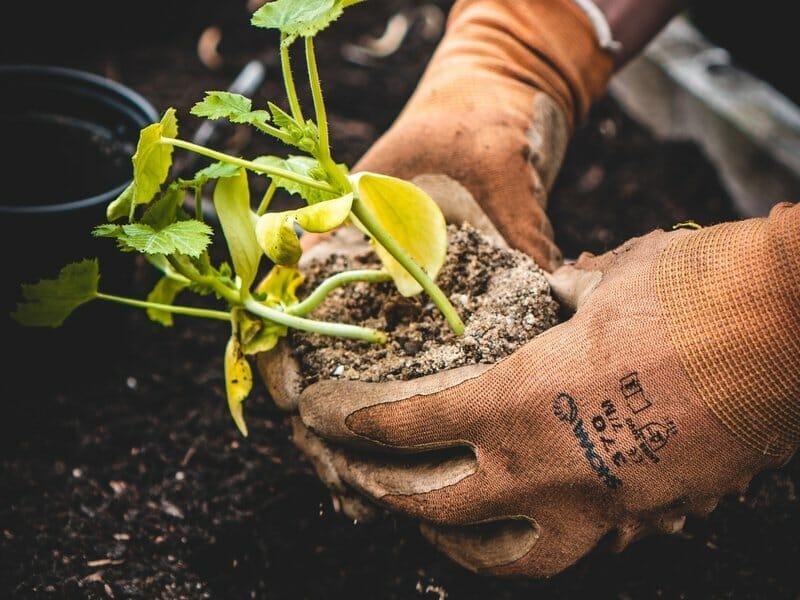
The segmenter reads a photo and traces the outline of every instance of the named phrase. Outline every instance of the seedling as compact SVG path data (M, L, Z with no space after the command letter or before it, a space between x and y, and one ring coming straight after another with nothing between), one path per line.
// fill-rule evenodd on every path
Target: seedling
M227 396L231 415L242 434L247 435L242 406L252 387L252 372L246 356L272 350L289 329L383 344L385 333L349 324L314 321L306 317L337 287L355 282L393 281L402 295L413 296L424 291L441 311L455 333L463 333L463 325L453 306L434 281L447 253L447 231L441 211L428 195L409 182L375 173L353 173L332 158L327 121L313 38L339 17L345 9L364 0L276 0L263 5L252 17L253 26L280 30L280 56L289 112L269 101L264 109L254 109L250 98L227 92L211 92L190 111L197 116L247 124L303 153L286 157L266 156L249 160L229 155L179 139L175 109L167 110L161 121L142 129L133 162L133 183L107 207L108 223L94 228L93 236L113 239L122 251L140 253L164 274L145 301L100 293L98 261L88 260L66 266L56 279L22 286L23 299L12 316L27 326L58 327L77 307L94 300L105 300L144 309L152 320L171 327L174 314L229 321L233 329L224 357ZM304 279L297 267L302 252L295 226L310 232L328 232L350 221L370 237L384 269L342 272L326 280L301 301L295 293ZM213 266L208 251L214 231L204 222L201 199L205 185L214 184L213 201L232 262ZM297 93L289 53L297 40L302 38L316 119L305 118ZM168 180L175 148L194 152L215 161L189 179ZM175 305L176 296L185 291L215 296L226 305L222 311ZM266 212L278 188L300 196L308 206L280 213ZM247 171L269 177L269 185L255 212L252 208ZM276 264L264 280L255 286L260 263L264 254ZM185 211L182 204L190 192L195 198L195 214Z

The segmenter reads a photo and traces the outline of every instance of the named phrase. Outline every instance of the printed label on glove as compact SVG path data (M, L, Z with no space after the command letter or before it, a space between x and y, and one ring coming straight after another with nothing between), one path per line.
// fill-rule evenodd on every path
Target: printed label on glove
M553 401L553 413L561 421L568 425L584 454L589 467L598 475L606 486L614 491L623 484L621 477L616 474L611 464L618 468L630 465L654 464L660 461L658 454L679 431L671 419L659 420L650 417L655 401L647 395L637 372L632 372L619 379L619 397L602 400L601 412L592 416L588 428L580 412L579 404L570 394L563 392L557 395ZM622 411L628 416L620 416Z

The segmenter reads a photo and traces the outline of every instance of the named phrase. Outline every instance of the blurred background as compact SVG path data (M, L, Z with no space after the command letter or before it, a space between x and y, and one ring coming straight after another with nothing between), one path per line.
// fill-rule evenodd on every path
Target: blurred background
M238 89L258 102L283 98L275 35L249 27L249 15L260 3L246 0L143 0L131 5L87 0L80 2L10 3L0 26L0 114L5 132L0 141L7 178L0 205L0 246L7 273L2 289L3 337L10 351L4 366L0 499L0 597L179 598L513 598L520 597L567 598L589 593L601 597L796 597L800 591L797 488L800 472L796 459L781 472L762 475L744 496L727 499L708 521L691 521L680 536L643 541L621 556L598 552L549 582L496 581L467 574L426 546L411 523L389 517L377 525L357 525L338 515L310 466L296 455L282 416L259 385L246 406L252 436L243 441L230 424L222 388L222 350L228 331L221 325L181 321L166 333L141 315L116 307L89 309L62 331L29 333L13 329L5 317L16 298L19 280L50 276L72 256L106 255L110 248L92 239L76 212L20 210L97 197L126 183L137 120L176 106L184 137L200 136L230 153L253 156L281 151L269 138L239 127L206 128L187 111L207 90ZM708 2L677 21L613 83L611 95L600 102L574 138L550 203L556 238L566 256L605 251L633 236L691 219L703 225L765 212L775 200L797 198L800 161L799 83L788 53L793 25L779 2L761 2L758 9L733 3ZM337 159L352 164L392 122L410 95L442 33L450 1L371 0L319 37L318 50ZM147 267L124 257L105 270L109 289L145 296L154 279ZM56 124L82 124L70 134L23 120L46 99L70 113ZM81 70L102 78L52 83L57 73L20 78L18 65L47 65ZM254 194L263 190L263 182L253 179ZM102 111L86 98L100 98ZM107 80L127 88L104 87Z

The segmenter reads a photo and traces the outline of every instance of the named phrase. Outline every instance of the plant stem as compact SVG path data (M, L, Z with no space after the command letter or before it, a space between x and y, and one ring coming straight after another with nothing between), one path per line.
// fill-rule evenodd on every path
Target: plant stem
M196 220L203 222L204 220L203 208L202 197L202 186L195 186L194 191L195 215Z
M264 124L254 123L253 126L260 131L266 134L273 136L281 141L286 144L290 144L290 137L283 132L279 129L270 125Z
M369 211L359 197L355 197L352 207L352 213L375 239L422 287L426 293L443 314L452 330L458 335L464 334L464 325L460 317L449 300L423 269L406 254L402 247L398 244Z
M281 38L280 53L283 77L286 91L292 114L295 120L300 124L304 123L304 119L297 94L292 71L289 51L289 47L284 44L285 34L281 34Z
M365 282L374 283L391 281L391 276L387 273L383 271L371 270L355 270L339 273L330 277L325 280L309 295L301 302L288 308L285 313L298 316L305 316L317 308L334 289L355 282Z
M241 304L239 291L229 287L214 277L201 275L188 270L173 256L168 256L167 259L174 270L188 279L194 282L211 287L216 293L230 304L235 306Z
M231 316L228 312L188 307L160 304L123 297L105 294L98 292L96 297L99 299L144 309L153 309L181 315L212 319L226 321L230 321Z
M287 179L327 192L336 193L336 189L327 182L320 181L283 169L268 166L229 155L186 141L173 138L161 137L161 143L188 150L215 160L237 165L255 172L266 174L273 177L279 177Z
M243 305L246 310L257 316L284 326L299 330L323 335L364 341L374 343L385 343L387 339L384 333L373 329L337 323L329 323L311 320L288 314L276 309L270 308L258 302L251 297L243 299Z
M353 189L347 178L332 159L329 136L329 127L326 108L318 70L313 37L305 38L306 59L311 90L314 103L317 125L319 132L319 145L320 151L317 157L321 165L329 176L330 180L336 184L342 194L347 194Z
M314 47L314 42L312 37L306 37L305 41L306 59L310 84L315 110L317 125L319 132L319 137L321 157L330 157L329 132L327 114L319 76Z
M266 213L277 189L277 186L273 180L268 188L256 212L257 216L261 216Z
M359 340L374 343L385 343L387 339L385 334L376 330L352 325L316 321L288 314L276 309L268 307L258 302L250 296L247 290L238 291L228 287L214 277L200 276L187 270L173 257L168 257L174 269L191 280L211 287L232 306L241 306L256 316L281 325L295 329L328 336Z

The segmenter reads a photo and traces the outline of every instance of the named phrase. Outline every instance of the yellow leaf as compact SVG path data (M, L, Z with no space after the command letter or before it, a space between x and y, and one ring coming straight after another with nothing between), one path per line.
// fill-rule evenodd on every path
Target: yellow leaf
M242 404L249 394L253 385L252 370L247 360L242 353L237 335L232 335L226 347L224 362L224 368L226 383L226 391L229 409L233 419L240 431L244 436L248 435L247 427L244 420Z
M256 236L259 244L269 258L278 265L291 266L296 265L302 253L299 240L294 228L295 223L306 231L318 233L327 232L341 225L349 217L354 195L349 194L336 199L320 202L300 209L278 213L267 213L259 218L256 227Z
M132 158L134 176L132 193L124 196L123 201L128 203L132 201L134 205L149 203L156 194L167 177L172 163L173 146L160 144L161 137L175 138L179 132L174 108L170 108L165 113L160 122L151 125L141 130L136 152ZM115 207L111 212L119 212L120 207Z
M269 306L280 306L287 307L292 305L298 303L296 292L299 287L304 281L303 275L295 268L276 265L271 270L267 276L258 286L256 290L258 293L266 295L265 304Z
M417 265L418 265L434 280L445 260L447 251L447 232L445 219L439 207L428 194L410 182L387 176L362 171L350 177L354 190L366 208ZM376 252L393 278L398 289L403 296L412 296L421 292L422 288L417 282L386 250L373 241Z
M262 319L252 318L244 309L235 308L232 312L238 335L241 351L246 356L253 355L272 350L281 338L286 336L289 328Z
M254 231L254 221L255 217L250 207L250 196L247 176L244 169L240 169L237 177L224 178L219 180L216 186L213 199L234 266L235 272L242 280L242 287L248 290L256 277L261 257L261 250L257 243Z

